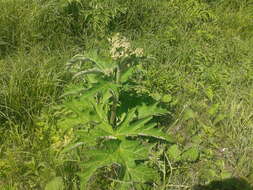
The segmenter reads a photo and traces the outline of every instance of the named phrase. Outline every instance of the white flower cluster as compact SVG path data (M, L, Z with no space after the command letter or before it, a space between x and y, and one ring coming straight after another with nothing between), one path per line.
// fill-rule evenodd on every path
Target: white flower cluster
M116 60L117 59L123 58L131 55L135 55L139 57L141 57L143 54L143 49L141 48L132 49L130 42L128 41L126 37L122 36L118 33L117 34L112 37L113 38L108 39L111 44L111 48L110 53L112 58Z

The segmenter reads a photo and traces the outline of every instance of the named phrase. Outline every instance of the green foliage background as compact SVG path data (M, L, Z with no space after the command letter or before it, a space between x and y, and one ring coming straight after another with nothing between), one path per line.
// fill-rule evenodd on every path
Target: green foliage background
M157 180L157 189L183 189L199 183L207 183L213 180L227 178L231 176L244 178L253 184L253 150L253 100L253 5L251 0L228 0L224 1L214 0L106 0L0 0L0 166L0 189L44 189L50 180L55 177L57 183L61 183L62 179L66 189L78 189L78 175L79 167L74 161L60 155L59 151L71 135L55 126L55 120L62 116L56 107L61 101L60 97L67 86L72 83L70 74L64 65L73 55L95 48L102 52L108 48L107 38L118 31L129 39L135 47L143 47L145 54L156 58L144 63L145 75L136 79L140 85L136 97L146 94L158 99L164 97L168 104L170 115L160 119L168 134L174 134L178 143L166 150L171 165L165 173L163 159L157 151L152 154L151 164L161 172L161 180ZM113 185L100 174L94 178L93 189L113 189Z

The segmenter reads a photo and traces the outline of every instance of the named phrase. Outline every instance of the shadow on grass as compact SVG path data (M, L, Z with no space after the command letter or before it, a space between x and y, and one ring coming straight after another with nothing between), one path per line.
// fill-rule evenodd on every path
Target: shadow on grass
M226 179L217 181L212 181L210 184L206 185L197 185L193 187L193 190L253 190L252 186L245 180L241 178L230 178Z

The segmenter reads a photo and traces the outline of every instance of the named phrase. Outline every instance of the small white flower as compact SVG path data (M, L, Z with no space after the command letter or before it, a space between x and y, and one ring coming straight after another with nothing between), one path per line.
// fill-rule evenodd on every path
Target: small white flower
M227 148L223 148L222 147L221 152L225 152L229 149Z

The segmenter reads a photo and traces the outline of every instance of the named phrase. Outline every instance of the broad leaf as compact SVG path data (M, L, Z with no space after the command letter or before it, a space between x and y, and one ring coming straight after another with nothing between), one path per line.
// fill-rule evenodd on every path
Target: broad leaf
M181 152L178 147L178 145L173 145L167 150L167 154L169 158L169 159L175 162L180 161L181 159Z
M159 139L166 140L170 142L174 142L173 138L168 136L166 133L161 130L156 128L156 123L150 121L153 119L152 115L166 113L164 109L158 108L154 105L150 106L144 105L138 108L138 118L140 114L141 119L137 119L136 113L136 109L131 109L125 118L123 122L119 125L117 130L116 131L116 135L120 137L123 136L142 136L153 137Z
M184 152L183 152L182 156L182 160L191 162L195 162L199 157L199 150L195 147L193 147L189 149Z
M121 74L120 78L120 82L122 83L126 83L124 82L128 81L128 79L132 76L134 71L134 67L129 67L131 68L128 68L125 72Z
M141 118L147 117L149 116L160 115L168 113L168 111L167 110L162 108L158 106L158 103L156 103L152 105L147 105L143 104L142 106L137 106L138 113L138 117Z
M45 190L63 190L64 188L64 183L62 178L60 177L56 177L54 178L48 183L47 184L45 188Z

